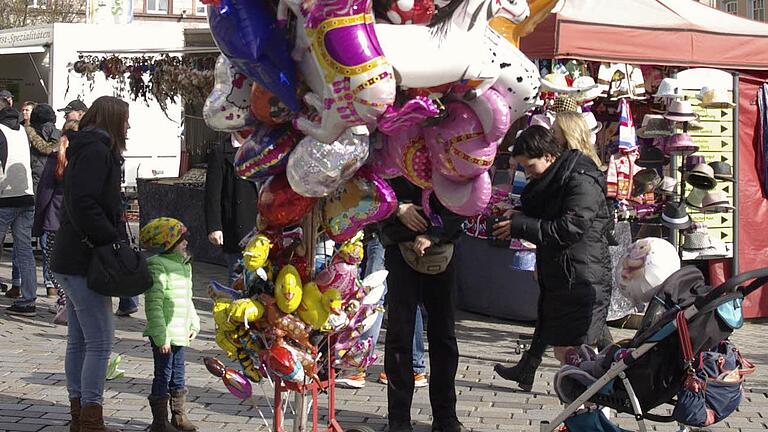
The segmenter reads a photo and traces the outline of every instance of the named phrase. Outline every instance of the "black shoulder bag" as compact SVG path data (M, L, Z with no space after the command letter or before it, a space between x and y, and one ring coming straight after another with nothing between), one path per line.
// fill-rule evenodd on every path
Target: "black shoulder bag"
M125 242L117 241L107 245L95 246L87 237L74 221L68 202L64 199L70 221L75 229L80 233L82 242L92 249L92 255L86 277L88 288L101 295L111 297L132 297L143 293L151 287L153 282L146 260L138 248Z

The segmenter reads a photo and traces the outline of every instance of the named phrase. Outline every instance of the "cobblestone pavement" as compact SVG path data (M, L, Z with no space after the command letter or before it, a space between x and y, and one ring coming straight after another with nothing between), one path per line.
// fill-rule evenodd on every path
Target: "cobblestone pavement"
M515 387L494 375L492 368L496 361L511 362L517 358L514 348L518 335L531 335L531 327L461 312L458 316L457 329L461 355L457 383L459 416L464 423L476 431L504 430L509 431L538 430L538 421L554 417L561 407L551 385L556 364L551 355L545 359L531 394L515 391ZM33 318L14 317L0 311L0 431L66 431L69 417L64 372L64 354L66 343L66 327L51 325L53 315L47 311L54 299L39 298L37 316ZM225 268L198 263L195 267L195 299L202 321L202 332L187 352L187 381L190 391L191 418L205 431L268 431L255 406L259 406L270 421L269 401L263 395L272 393L269 383L254 386L255 404L240 401L230 395L221 382L206 371L200 359L204 356L225 357L215 346L209 300L205 294L205 282L212 278L224 278ZM106 383L105 413L109 424L120 426L125 430L145 430L152 419L146 400L152 379L152 357L148 342L140 336L145 324L143 310L130 318L116 318L116 343L113 352L122 354L125 377ZM747 431L768 430L768 352L765 347L766 323L748 323L732 337L745 354L759 366L758 372L747 380L745 397L738 411L711 431ZM386 423L386 388L374 381L383 368L380 361L371 370L365 388L358 390L339 390L336 397L338 418L343 426L364 423L377 430L384 430ZM413 415L416 431L428 431L431 420L427 389L418 389L414 398ZM631 431L637 429L633 419L623 414L615 421ZM672 431L677 429L671 425L653 424L654 430ZM616 338L630 336L630 331L611 329ZM5 262L0 267L0 274L10 275L10 268ZM0 306L8 306L11 301L0 295Z

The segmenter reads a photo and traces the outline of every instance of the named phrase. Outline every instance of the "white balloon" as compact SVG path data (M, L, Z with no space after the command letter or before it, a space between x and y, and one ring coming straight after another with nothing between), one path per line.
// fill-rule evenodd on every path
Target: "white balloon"
M243 74L237 71L232 64L224 55L220 55L216 63L214 75L215 80L214 87L205 102L203 109L203 117L209 128L224 132L234 132L244 129L255 122L250 111L250 93L252 81Z

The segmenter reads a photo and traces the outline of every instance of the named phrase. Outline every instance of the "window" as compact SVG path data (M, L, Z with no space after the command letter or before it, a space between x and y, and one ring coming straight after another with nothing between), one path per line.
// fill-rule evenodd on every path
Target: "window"
M196 9L195 14L198 16L206 16L207 14L207 8L205 4L203 4L200 0L196 0Z
M146 11L149 13L168 14L168 0L145 0L146 4Z
M738 11L738 4L736 0L727 0L722 3L722 9L727 13L736 15Z
M32 8L35 8L46 7L48 3L48 0L27 0L27 5Z
M750 6L749 11L750 15L749 17L754 20L763 22L765 19L765 11L764 0L750 0L749 4Z

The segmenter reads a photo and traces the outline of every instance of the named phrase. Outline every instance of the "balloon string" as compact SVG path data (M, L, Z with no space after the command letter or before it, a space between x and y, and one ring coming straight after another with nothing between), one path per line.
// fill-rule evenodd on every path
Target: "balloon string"
M254 397L252 395L249 399L252 405L257 411L262 420L267 428L269 429L269 424L266 419L262 411L258 405Z

